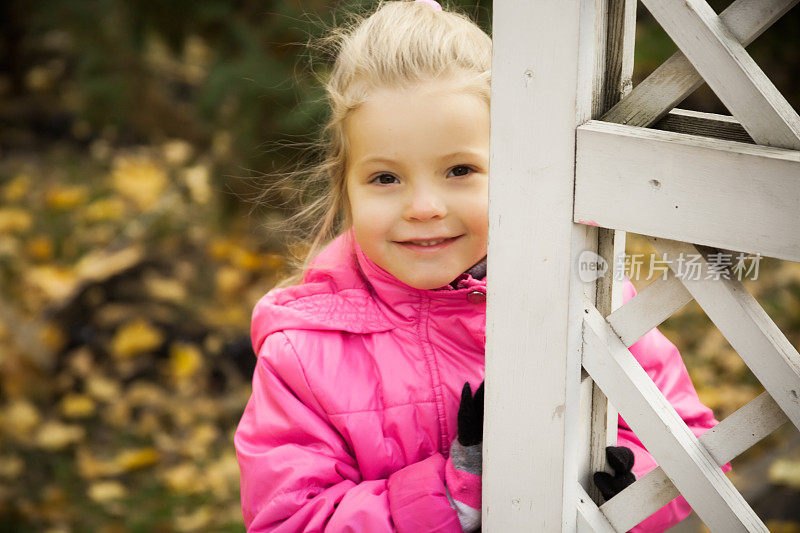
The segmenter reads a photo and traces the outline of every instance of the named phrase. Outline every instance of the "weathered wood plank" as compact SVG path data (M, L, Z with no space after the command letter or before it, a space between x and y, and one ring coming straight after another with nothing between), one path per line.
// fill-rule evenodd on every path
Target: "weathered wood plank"
M683 276L681 281L758 379L796 427L800 430L800 355L760 305L735 276L728 276L732 279L704 279L710 271L708 250L688 243L656 238L647 238L659 253L675 258L682 254L686 257L697 255L699 259L701 274L697 276Z
M682 52L678 51L660 66L601 118L605 121L644 127L656 122L704 83L702 78ZM721 20L744 46L750 43L800 0L736 0L720 14Z
M707 450L699 442L626 347L595 308L590 304L585 306L584 323L584 345L583 366L601 387L649 451L708 527L714 531L768 531L764 525L721 470Z
M580 358L583 285L578 281L574 265L580 250L590 249L589 234L593 234L596 247L596 230L572 223L575 144L575 126L591 118L593 66L596 62L595 33L592 19L595 0L548 0L541 2L510 0L495 4L493 15L493 52L490 174L506 178L489 183L489 256L493 259L487 311L485 427L482 522L486 531L574 531L576 527L580 412ZM528 273L525 280L513 280L520 269ZM556 55L549 45L559 41Z
M754 144L755 142L737 120L731 116L675 108L651 127L655 129L693 135L699 135L732 141Z
M800 117L788 102L745 50L741 43L709 5L703 0L642 0L646 7L693 65L730 112L735 116L751 136L760 144L800 150Z
M736 411L709 431L699 437L699 442L707 449L718 465L724 465L769 435L789 420L768 392L764 392ZM656 467L599 508L616 531L627 531L668 503L680 494L661 468Z
M665 278L657 278L624 305L606 317L608 323L628 348L645 334L692 300L692 297L670 269Z
M594 54L595 60L591 118L597 117L603 113L630 90L633 67L637 0L595 0L593 12L594 18L595 49ZM608 402L600 387L592 386L591 411L588 421L590 427L589 464L584 476L590 477L592 473L607 469L605 448L616 443L618 413ZM605 316L622 304L622 281L610 274L596 280L595 306ZM625 253L625 232L606 228L597 228L597 252L610 266L613 274L614 260ZM588 492L595 502L602 502L602 497L595 484L589 483Z
M791 260L800 262L800 234L796 231L797 207L800 203L800 152L601 122L590 121L578 128L574 220L633 232Z

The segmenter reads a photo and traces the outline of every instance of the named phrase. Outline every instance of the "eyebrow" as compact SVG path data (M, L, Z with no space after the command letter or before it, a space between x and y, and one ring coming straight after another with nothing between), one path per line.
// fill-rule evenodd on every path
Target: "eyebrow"
M454 158L458 156L476 157L480 157L483 155L476 151L466 151L462 150L445 155L440 157L440 160L446 160ZM377 162L393 164L398 162L389 158L374 156L376 157L369 157L361 159L356 165L364 165L373 162Z

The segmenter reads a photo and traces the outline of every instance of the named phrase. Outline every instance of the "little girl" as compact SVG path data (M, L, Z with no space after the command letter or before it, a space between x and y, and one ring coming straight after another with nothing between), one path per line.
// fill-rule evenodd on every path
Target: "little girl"
M252 319L252 343L258 357L253 379L253 391L234 437L241 473L242 509L248 531L460 532L478 530L480 526L489 154L491 39L465 15L444 10L433 0L382 2L370 16L337 33L337 54L327 85L332 114L326 129L328 143L325 160L316 170L330 179L325 212L297 284L269 291L256 305ZM700 403L677 349L655 328L630 349L697 436L715 424L712 412ZM632 452L608 455L623 472L600 488L610 497L637 477L654 468L656 463L621 419L616 451ZM691 510L681 496L636 527L636 531L662 531L686 517ZM626 280L625 301L636 293Z

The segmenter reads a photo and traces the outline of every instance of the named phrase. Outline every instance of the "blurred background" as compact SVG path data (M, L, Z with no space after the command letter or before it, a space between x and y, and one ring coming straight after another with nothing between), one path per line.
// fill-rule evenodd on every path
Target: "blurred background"
M253 306L287 270L285 243L268 225L287 216L295 206L284 198L259 199L268 173L304 160L301 143L310 141L326 116L322 90L313 76L328 69L327 59L308 50L304 44L351 9L369 8L369 2L178 0L5 0L0 3L0 531L92 532L143 531L244 531L239 504L239 477L232 437L247 400L255 358L250 345L249 322ZM660 328L681 350L702 400L722 419L763 389L701 310L691 303ZM732 478L773 531L800 531L800 446L796 430L785 427L735 462ZM800 8L795 8L747 49L796 110L800 107ZM761 259L758 279L746 284L794 344L800 347L800 269L795 263ZM677 49L641 5L638 14L635 82L641 80ZM727 114L727 110L705 86L685 101L680 107ZM491 4L454 2L490 31ZM652 253L642 239L629 234L628 253ZM678 526L684 531L703 530L695 519ZM648 281L642 276L633 282L640 290ZM730 2L710 2L718 12Z

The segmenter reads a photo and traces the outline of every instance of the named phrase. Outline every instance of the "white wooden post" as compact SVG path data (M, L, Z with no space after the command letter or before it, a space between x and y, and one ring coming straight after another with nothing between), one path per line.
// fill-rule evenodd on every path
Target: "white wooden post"
M576 127L610 107L629 86L632 67L632 31L636 13L634 0L552 0L531 2L507 0L494 3L492 115L489 254L491 258L487 315L486 394L483 493L483 528L487 531L576 531L578 501L586 492L590 471L604 468L604 448L616 438L616 412L607 410L605 396L587 380L581 381L582 319L584 298L589 298L608 313L621 302L621 285L608 278L604 284L584 283L578 278L577 259L583 250L599 251L611 265L614 254L624 250L624 233L572 223Z

